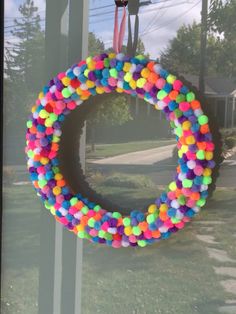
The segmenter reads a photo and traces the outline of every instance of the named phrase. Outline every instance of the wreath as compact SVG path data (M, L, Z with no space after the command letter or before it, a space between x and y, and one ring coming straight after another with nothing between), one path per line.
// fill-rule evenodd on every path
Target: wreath
M134 246L144 247L160 240L165 239L182 228L205 205L208 194L208 187L212 181L212 170L215 165L213 158L214 146L208 123L208 117L203 113L200 102L195 98L195 94L190 90L178 79L160 66L158 62L147 59L143 56L130 57L120 53L104 53L79 62L50 80L40 93L27 123L26 146L27 162L31 180L38 194L55 219L80 238L85 238L97 243L106 244L115 248ZM147 207L146 213L135 210L131 211L130 215L123 216L118 212L110 212L79 194L74 194L60 171L58 155L62 124L66 116L91 96L112 92L125 93L143 99L165 114L176 137L178 152L178 163L174 177L160 197Z

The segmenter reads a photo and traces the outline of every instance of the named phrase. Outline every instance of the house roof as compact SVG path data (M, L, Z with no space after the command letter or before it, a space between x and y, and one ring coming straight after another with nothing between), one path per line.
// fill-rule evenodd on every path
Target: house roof
M217 96L215 97L235 95L236 97L236 77L232 78L221 77L217 77L207 76L205 79L205 94L209 96ZM198 76L195 75L185 74L182 76L186 79L185 80L190 82L193 86L197 88L199 87Z

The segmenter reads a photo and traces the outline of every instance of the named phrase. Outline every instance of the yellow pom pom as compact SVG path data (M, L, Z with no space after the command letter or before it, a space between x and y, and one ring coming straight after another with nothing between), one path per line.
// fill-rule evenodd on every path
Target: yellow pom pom
M79 97L81 98L79 99L83 100L83 101L88 99L89 97L90 96L83 95Z
M54 122L50 119L48 117L45 121L45 126L47 127L51 127L53 124Z
M104 92L103 88L101 87L96 87L96 90L97 94L103 94Z
M146 81L146 79L144 78L139 78L137 81L137 87L141 88L145 85Z
M90 72L89 68L88 70L87 68L84 72L84 76L88 78L88 76Z
M88 69L91 70L95 70L95 66L96 64L92 59L92 61L88 63Z
M80 224L76 226L77 231L79 232L80 231L84 231L84 225Z
M170 73L167 77L166 81L170 84L173 84L176 79L176 76L175 76L171 74Z
M65 78L61 78L63 79L61 80L64 86L69 86L70 85L70 81L72 81L67 77L63 77Z
M55 179L56 180L61 180L63 178L62 174L58 173L57 174L56 173L54 177Z
M165 204L161 204L159 209L161 213L162 212L166 212L168 208L169 207Z
M132 89L136 89L136 87L137 85L135 80L131 79L131 82L130 80L129 84Z
M176 183L177 182L173 181L169 184L169 187L170 191L175 191L177 188Z
M123 69L125 72L129 72L129 71L131 67L131 63L125 62L123 68Z
M118 93L123 93L124 90L121 88L117 87L116 90Z
M130 82L132 78L132 74L129 72L127 72L124 77L124 79L126 82Z
M148 208L148 213L152 214L156 212L157 210L157 206L155 204L151 204Z
M53 194L57 196L58 195L61 193L61 188L57 186L56 185L53 189Z
M195 140L194 136L189 136L187 137L186 138L186 143L189 145L195 144Z
M51 213L54 217L56 215L56 211L54 207L52 206L51 205L50 210Z
M206 177L211 176L212 172L212 169L208 168L205 168L203 172L203 176L208 176Z
M190 130L191 126L191 122L187 121L184 121L182 125L182 129L185 130Z
M39 99L41 100L44 96L43 92L40 92L38 96Z
M208 152L208 150L205 154L205 159L208 160L212 160L213 158L213 152Z
M115 53L109 53L109 56L108 54L109 59L113 59L117 56L116 55Z
M57 143L60 141L60 138L54 135L53 134L52 142Z
M35 106L37 105L34 105L31 110L32 114L33 113L35 112L37 107Z
M86 84L88 88L92 88L96 85L95 84L93 81L89 80L88 81L87 79Z
M44 157L43 156L40 160L41 164L44 165L48 164L49 160L48 158Z
M150 70L148 68L144 68L141 72L141 76L144 78L148 78L149 74L150 74Z
M76 92L78 95L82 95L82 91L80 87L79 86L76 90Z
M188 146L186 145L182 145L181 150L184 154L185 153L188 151Z
M130 236L132 233L132 227L130 226L128 226L124 228L124 231L125 235Z

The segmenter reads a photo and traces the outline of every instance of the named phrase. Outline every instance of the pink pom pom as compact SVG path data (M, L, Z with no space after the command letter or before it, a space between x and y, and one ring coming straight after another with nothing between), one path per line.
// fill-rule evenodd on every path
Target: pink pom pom
M179 80L175 80L173 84L173 86L174 90L179 91L183 85L183 83Z
M155 85L157 85L155 86L159 89L162 89L166 83L166 81L162 78L161 78L157 80Z
M95 66L96 71L97 70L100 70L104 68L104 62L101 60L97 62Z
M72 101L68 103L67 106L68 109L73 110L76 108L76 103L73 101Z
M203 174L203 168L200 166L196 166L193 171L194 171L195 175L199 176Z
M189 103L187 102L181 102L179 105L179 109L182 111L188 111L190 108L191 107Z
M112 247L115 248L120 248L121 246L121 242L116 240L115 239L112 243Z

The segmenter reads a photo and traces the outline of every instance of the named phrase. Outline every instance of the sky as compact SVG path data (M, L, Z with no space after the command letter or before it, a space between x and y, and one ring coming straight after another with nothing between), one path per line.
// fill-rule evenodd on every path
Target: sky
M170 40L174 38L179 27L184 24L191 24L194 20L200 22L201 0L151 0L153 4L140 8L139 17L140 28L139 33L141 38L144 43L146 51L150 54L151 58L159 58L160 54L167 46ZM113 0L90 0L90 7L89 30L94 32L98 38L104 41L106 47L110 47L112 42L113 32L113 25L114 7L108 5L113 5ZM13 17L19 17L18 6L24 2L24 0L5 0L5 25L8 26L13 24ZM44 20L45 8L45 0L33 0L38 7L41 16ZM14 40L8 31L6 34L12 42Z

